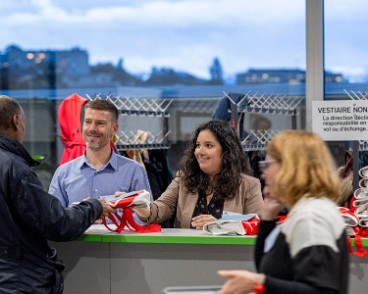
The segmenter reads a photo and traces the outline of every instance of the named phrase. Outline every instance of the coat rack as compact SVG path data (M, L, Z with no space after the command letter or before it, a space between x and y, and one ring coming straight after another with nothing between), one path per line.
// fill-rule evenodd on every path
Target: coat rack
M144 97L128 97L107 95L106 97L102 97L101 94L97 94L94 98L87 95L88 100L105 99L111 101L116 106L120 113L120 116L125 117L141 117L142 119L153 118L163 118L163 127L159 130L144 130L146 134L144 142L141 140L137 140L137 131L125 130L123 126L117 134L115 145L118 151L137 149L169 149L168 140L168 136L170 133L168 126L168 119L170 115L168 109L173 100L171 99L163 99Z
M249 92L245 94L237 103L228 94L224 92L225 96L231 101L231 115L233 123L236 125L239 113L254 113L263 114L286 115L291 117L292 121L292 128L296 129L296 118L300 113L300 105L304 98L301 96L287 96L267 94L258 94L257 92L253 94ZM265 150L268 142L280 131L278 130L250 130L249 135L241 141L245 151Z

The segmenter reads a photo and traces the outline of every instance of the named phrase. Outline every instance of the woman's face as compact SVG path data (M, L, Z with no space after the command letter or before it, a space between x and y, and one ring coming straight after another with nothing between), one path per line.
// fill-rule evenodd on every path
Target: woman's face
M276 198L279 198L277 194L278 194L278 191L276 191L275 186L275 179L281 168L281 164L270 156L268 154L265 159L262 163L263 165L261 168L262 172L262 176L261 177L265 180L265 184L268 188L269 194Z
M194 153L198 163L201 170L205 173L211 178L212 178L220 172L222 167L222 148L220 144L210 130L202 130L198 135L196 143L196 147Z

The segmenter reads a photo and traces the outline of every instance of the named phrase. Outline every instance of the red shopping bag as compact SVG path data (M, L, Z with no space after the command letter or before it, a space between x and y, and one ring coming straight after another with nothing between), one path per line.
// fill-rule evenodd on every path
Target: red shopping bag
M149 232L161 232L161 226L157 224L146 225L140 225L135 222L132 211L132 207L144 206L148 208L150 201L150 194L145 190L141 190L128 193L116 198L112 196L105 197L104 199L107 200L106 204L116 209L120 210L115 213L111 213L107 218L111 220L112 224L114 224L116 228L113 228L106 220L106 218L103 219L103 223L107 229L111 231L120 233L124 231L132 231L144 233Z
M257 215L246 221L242 221L242 225L247 236L248 235L256 235L258 232L259 227L260 223L260 220L258 216Z

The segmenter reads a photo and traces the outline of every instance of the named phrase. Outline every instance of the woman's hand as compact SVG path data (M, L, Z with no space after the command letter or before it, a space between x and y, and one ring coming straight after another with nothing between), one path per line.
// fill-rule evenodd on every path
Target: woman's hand
M211 215L205 214L197 216L193 218L192 218L191 226L198 230L202 230L204 225L207 223L217 221L217 219Z
M262 220L272 220L276 219L279 213L282 209L286 207L286 205L278 200L278 198L271 194L269 189L266 185L263 190L264 202L261 212L261 216L260 216Z
M132 207L132 208L138 217L143 221L147 221L150 215L150 207L146 207L136 206L134 207Z
M145 221L149 218L150 213L150 209L149 205L145 206L141 205L139 206L130 207L134 210L134 211L140 220ZM118 197L122 195L126 194L126 192L122 192L118 191L113 195L116 197Z
M223 270L218 272L218 274L229 279L224 285L220 293L221 294L234 294L253 293L256 285L263 285L265 281L265 275L241 270Z

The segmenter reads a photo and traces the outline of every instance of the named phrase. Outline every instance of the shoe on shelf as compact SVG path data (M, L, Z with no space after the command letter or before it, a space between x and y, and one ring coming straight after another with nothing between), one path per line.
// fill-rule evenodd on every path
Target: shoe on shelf
M368 218L368 203L362 205L360 205L355 209L354 213L359 219L362 218Z
M355 212L356 209L360 206L366 205L368 202L368 197L357 198L354 196L353 196L350 202L350 211Z
M357 207L365 204L368 203L368 188L359 188L354 191L354 194L350 202L350 207L349 207L352 212L354 212Z
M363 177L368 177L368 166L366 166L362 167L360 170L359 168L359 173L360 177L365 178Z
M368 188L365 188L361 187L357 189L354 192L354 197L359 199L360 198L367 198L368 196Z
M368 178L366 177L362 178L359 180L359 187L364 188L368 188Z
M359 221L358 217L351 211L347 208L345 207L338 207L338 209L344 220L346 225L350 227L355 227L358 225Z
M367 228L368 226L368 216L366 217L364 217L359 219L359 226L363 228Z

